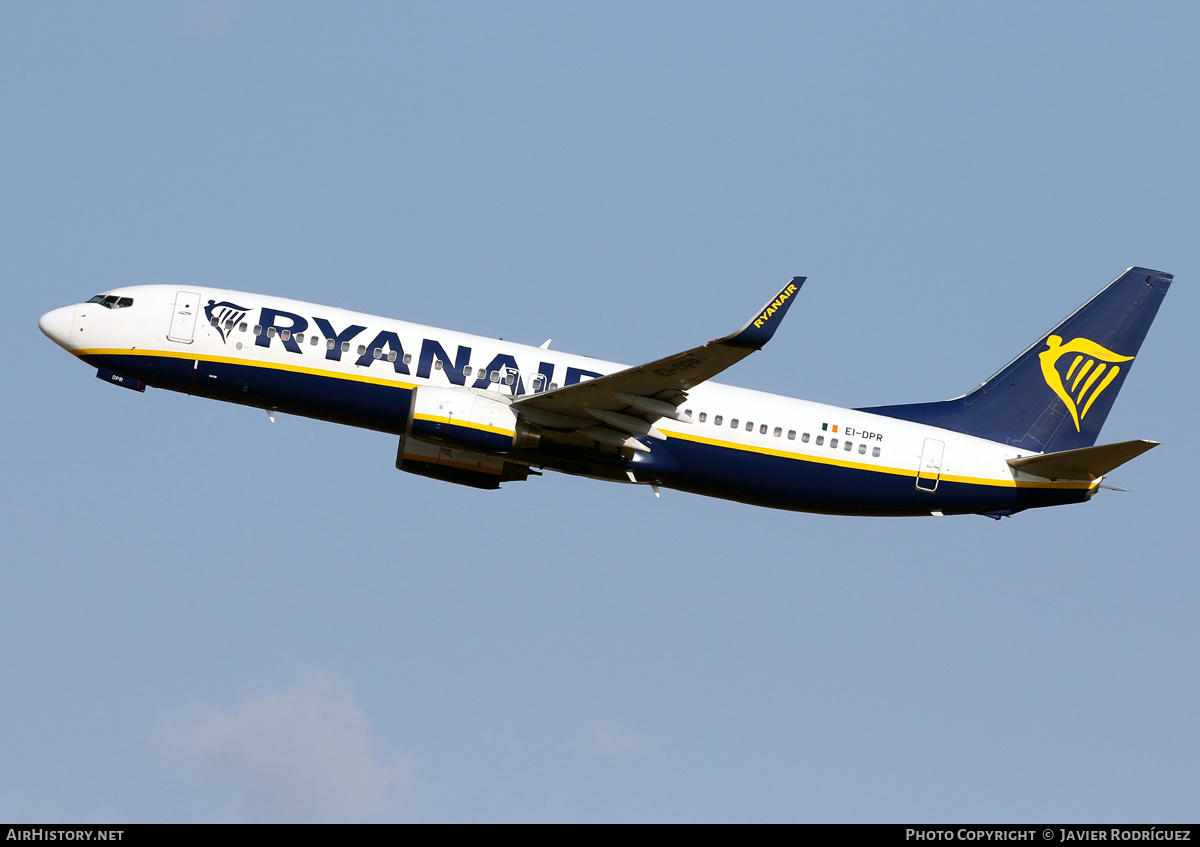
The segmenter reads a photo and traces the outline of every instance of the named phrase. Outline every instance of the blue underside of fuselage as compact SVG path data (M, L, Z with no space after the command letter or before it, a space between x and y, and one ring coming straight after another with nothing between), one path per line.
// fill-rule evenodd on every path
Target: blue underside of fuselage
M916 489L916 472L910 475L860 469L671 438L664 446L648 441L652 454L637 454L629 466L640 481L654 481L660 463L654 453L663 452L661 480L670 487L767 507L832 514L885 515L974 514L988 512L1013 512L1035 507L1085 501L1088 492L1079 490L1005 487L940 480L934 492Z
M1029 508L1085 501L1090 493L1085 489L1012 487L940 480L934 493L915 488L915 475L872 471L671 437L667 442L643 439L651 452L636 454L626 467L641 481L680 490L774 508L823 513L863 515L911 515L1013 512ZM151 386L401 435L405 433L413 391L407 388L260 366L146 355L105 354L84 356L90 364L143 380ZM533 464L580 474L579 461L557 461L533 452L514 457ZM594 475L616 478L612 464Z
M407 422L412 391L406 388L250 365L139 355L85 356L89 363L142 379L152 386L219 400L268 409L396 434L403 434Z

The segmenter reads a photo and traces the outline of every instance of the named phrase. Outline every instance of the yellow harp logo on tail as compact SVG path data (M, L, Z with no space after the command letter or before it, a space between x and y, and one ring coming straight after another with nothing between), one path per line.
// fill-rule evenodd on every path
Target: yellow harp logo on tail
M1047 349L1039 354L1043 375L1047 384L1062 400L1072 415L1077 431L1081 430L1080 423L1096 400L1120 373L1121 369L1117 363L1131 361L1134 356L1121 356L1088 339L1076 338L1064 344L1060 335L1050 335L1047 340ZM1068 366L1064 372L1059 370L1060 361Z

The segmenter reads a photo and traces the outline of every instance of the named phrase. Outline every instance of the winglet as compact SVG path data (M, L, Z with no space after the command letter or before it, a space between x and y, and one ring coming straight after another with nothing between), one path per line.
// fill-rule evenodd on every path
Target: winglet
M757 313L737 332L719 340L720 343L732 346L760 349L769 341L780 324L794 297L805 281L807 277L793 277L773 299L767 302L761 310Z

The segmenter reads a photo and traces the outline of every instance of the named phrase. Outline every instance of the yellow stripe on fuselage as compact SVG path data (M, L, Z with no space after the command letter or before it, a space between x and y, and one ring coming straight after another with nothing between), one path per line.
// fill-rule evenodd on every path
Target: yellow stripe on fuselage
M96 348L71 351L78 357L108 355L145 356L228 364L306 374L405 389L417 388L416 384L360 374L347 373L275 362L172 351L145 349L111 348Z
M858 470L914 478L918 475L916 469L905 469L875 465L801 453L720 440L663 429L667 437L724 448ZM1077 482L1023 481L1012 479L990 479L941 473L940 480L951 482L998 487L1087 489L1099 482Z
M372 376L321 369L283 363L164 350L117 348L95 348L71 351L78 357L109 355L146 356L229 364L278 370L404 389L416 389L417 384ZM733 442L665 429L659 426L668 437L728 449L871 472L915 478L917 474L916 470L881 466ZM971 477L942 473L939 478L944 481L996 487L1050 488L1084 489L1096 486L1100 482L1045 482ZM441 422L509 436L511 431L479 424L419 414L419 419L431 422Z

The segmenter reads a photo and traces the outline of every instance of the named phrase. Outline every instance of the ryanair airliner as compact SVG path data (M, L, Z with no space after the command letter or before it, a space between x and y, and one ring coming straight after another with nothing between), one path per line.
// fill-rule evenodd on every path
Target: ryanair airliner
M1107 473L1157 444L1143 439L1096 446L1096 439L1171 282L1172 274L1132 267L976 389L947 401L848 409L724 385L711 379L769 342L806 280L796 276L737 332L636 368L536 347L265 295L189 286L148 285L116 289L43 315L38 326L53 341L96 369L99 379L140 392L151 386L265 409L373 429L399 436L396 466L403 471L476 488L493 489L547 469L605 480L674 489L781 509L850 515L984 515L998 519L1029 508L1083 502L1095 495Z

